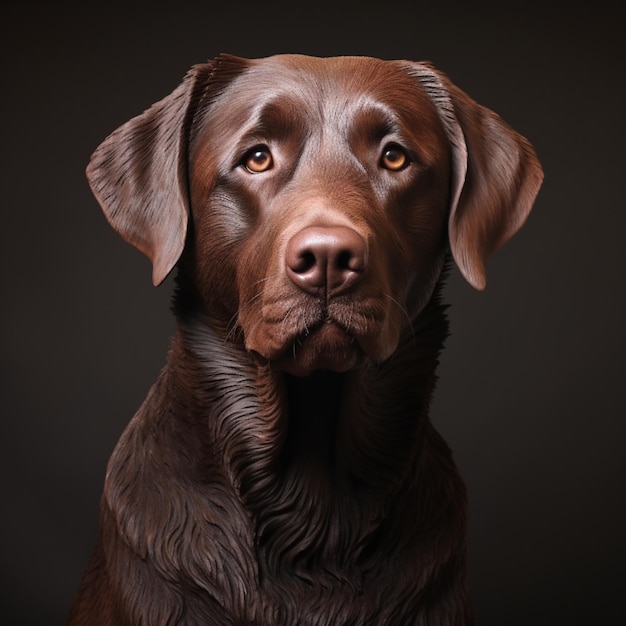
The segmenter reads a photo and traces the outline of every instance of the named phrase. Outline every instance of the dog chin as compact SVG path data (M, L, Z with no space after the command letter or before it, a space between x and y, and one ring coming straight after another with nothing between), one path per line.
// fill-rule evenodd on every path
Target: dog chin
M336 324L330 322L323 324L310 333L298 337L289 348L277 359L272 361L272 368L300 377L307 376L318 370L327 370L338 373L343 373L357 367L363 359L363 353L359 344L355 337Z

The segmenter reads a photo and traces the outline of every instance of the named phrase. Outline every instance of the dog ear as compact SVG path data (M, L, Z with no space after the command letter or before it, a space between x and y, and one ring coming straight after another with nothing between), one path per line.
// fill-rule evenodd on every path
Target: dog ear
M417 78L436 107L452 148L452 165L451 204L449 220L449 238L452 255L465 278L476 289L483 290L486 283L486 263L490 256L519 230L528 216L543 179L542 168L531 144L506 124L497 114L478 104L441 73L425 63L413 63L409 72Z
M208 81L213 64L202 64L192 68L178 87L171 94L113 132L95 151L87 168L87 177L92 190L110 224L127 241L144 253L152 261L154 285L160 284L174 267L184 249L189 211L187 187L187 156L188 130L195 103Z

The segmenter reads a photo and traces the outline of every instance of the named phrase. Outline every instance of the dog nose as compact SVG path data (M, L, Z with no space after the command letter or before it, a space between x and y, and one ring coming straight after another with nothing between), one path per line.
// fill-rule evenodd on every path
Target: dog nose
M287 245L285 261L287 274L294 284L304 291L313 295L329 298L348 291L358 282L365 269L366 248L364 239L355 231L349 227L337 226L333 227L316 226L304 228L293 236Z

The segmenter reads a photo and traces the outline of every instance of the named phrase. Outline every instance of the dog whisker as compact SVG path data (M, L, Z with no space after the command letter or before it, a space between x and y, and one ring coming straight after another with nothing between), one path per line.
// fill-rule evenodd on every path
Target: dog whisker
M404 326L399 322L394 321L394 325L399 336L404 330L409 330L411 334L412 339L415 340L415 332L412 320L405 306L389 293L384 293L381 295L393 303L400 312L406 323ZM393 321L393 315L392 318Z

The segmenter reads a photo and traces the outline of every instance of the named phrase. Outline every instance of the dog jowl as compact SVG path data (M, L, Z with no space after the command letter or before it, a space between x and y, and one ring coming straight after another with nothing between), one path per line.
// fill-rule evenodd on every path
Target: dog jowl
M358 57L316 58L289 54L252 61L224 55L192 69L174 92L111 134L96 150L88 167L89 182L111 226L151 260L153 282L158 285L176 267L175 311L177 328L161 375L119 441L109 463L101 504L101 536L71 612L70 624L109 625L465 625L474 623L465 570L466 494L448 448L427 417L437 362L448 329L439 292L450 261L476 289L484 289L486 260L524 224L542 181L541 167L530 144L491 111L479 105L429 64Z

